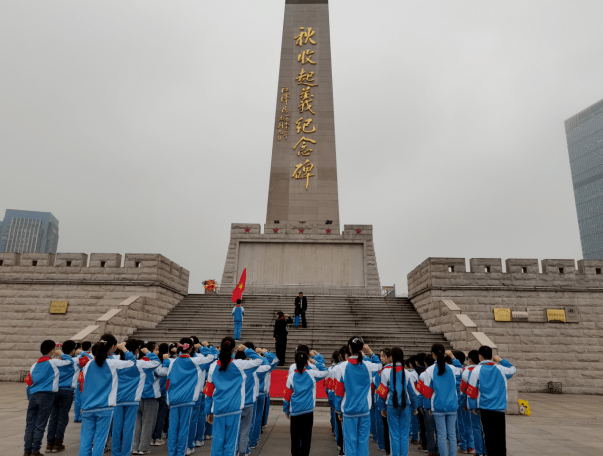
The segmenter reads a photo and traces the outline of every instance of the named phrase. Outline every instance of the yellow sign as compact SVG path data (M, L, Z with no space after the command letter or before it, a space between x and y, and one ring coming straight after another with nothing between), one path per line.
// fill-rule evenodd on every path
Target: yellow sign
M495 321L512 321L512 314L511 309L505 308L496 308L495 307L494 312Z
M547 309L547 318L549 322L553 321L566 322L566 317L565 310L563 309Z
M67 310L68 305L68 301L52 301L50 307L50 313L53 314L65 314Z

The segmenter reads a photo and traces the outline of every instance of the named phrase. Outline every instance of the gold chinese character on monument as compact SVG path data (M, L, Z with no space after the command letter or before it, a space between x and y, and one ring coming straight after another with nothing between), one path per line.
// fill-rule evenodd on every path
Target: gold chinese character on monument
M308 156L314 150L312 149L307 149L307 145L306 141L314 144L318 143L314 140L310 139L311 138L302 137L296 144L293 148L295 151L300 144L301 142L301 148L298 152L298 156L302 155L303 156Z
M310 177L315 176L311 172L315 164L311 164L308 158L305 163L296 165L296 168L291 178L299 179L303 179L302 178L306 179L306 190L308 190L309 183Z
M289 98L289 93L286 93L281 96L281 103L285 103L287 106Z
M311 118L304 121L303 117L302 117L296 122L297 134L300 134L303 130L303 133L307 134L311 134L315 132L316 132L316 128L314 125L312 130L308 131L307 129L313 121L313 119Z
M288 136L288 131L284 131L283 135L286 140Z
M298 107L302 115L304 111L308 111L315 115L315 113L312 109L312 104L310 104L314 101L312 100L314 96L310 94L310 87L307 87L303 89L300 95L301 103Z
M316 52L308 50L307 50L305 51L304 51L300 54L298 54L298 62L301 62L303 66L304 64L309 63L315 65L317 63L311 60L312 55Z
M279 122L279 124L278 128L280 129L284 128L284 122Z
M282 93L289 92L289 89L288 88L283 86L282 91Z
M290 125L289 123L285 123L284 128L285 130L289 130Z
M286 105L281 109L283 110L280 112L285 113L289 112L287 110L287 106Z
M315 80L313 79L315 72L310 72L306 73L306 71L302 68L300 72L300 73L296 79L298 81L298 85L306 85L311 87L315 87L319 85L317 84L310 84L310 82L315 82Z
M294 37L296 41L296 45L300 46L301 48L302 44L307 44L309 40L311 44L316 45L317 43L311 37L315 35L315 31L312 30L312 26L311 28L310 26L306 32L304 27L300 27L300 34Z

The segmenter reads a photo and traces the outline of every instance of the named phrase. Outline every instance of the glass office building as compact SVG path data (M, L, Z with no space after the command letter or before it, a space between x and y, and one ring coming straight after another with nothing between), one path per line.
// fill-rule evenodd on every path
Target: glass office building
M51 213L15 210L7 210L5 214L4 220L0 222L0 252L8 252L27 253L31 252L40 253L49 253L56 254L58 245L59 233L59 222Z
M603 259L603 99L565 121L565 126L576 205L582 248L584 259Z

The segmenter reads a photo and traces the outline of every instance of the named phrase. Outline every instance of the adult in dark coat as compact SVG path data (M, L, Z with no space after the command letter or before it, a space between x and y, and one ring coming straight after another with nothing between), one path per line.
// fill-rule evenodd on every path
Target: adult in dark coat
M277 314L277 318L274 326L274 330L273 337L276 345L275 349L276 355L279 360L279 366L285 366L285 360L287 344L287 337L288 333L287 329L287 325L293 323L293 321L289 315L279 311Z
M296 297L295 302L295 316L301 316L302 324L303 328L307 327L306 315L307 307L308 307L307 298L303 296L303 292L300 292L298 297Z

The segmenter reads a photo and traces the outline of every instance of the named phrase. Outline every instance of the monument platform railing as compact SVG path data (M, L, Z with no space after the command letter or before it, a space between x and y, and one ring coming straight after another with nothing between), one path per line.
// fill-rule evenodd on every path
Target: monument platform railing
M282 285L266 284L246 284L244 294L249 295L293 296L297 296L300 291L306 295L319 296L348 296L353 297L376 296L383 296L382 287L358 286L342 286L326 285L304 284L286 284ZM219 284L214 293L218 294L231 295L237 284Z

